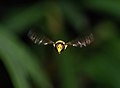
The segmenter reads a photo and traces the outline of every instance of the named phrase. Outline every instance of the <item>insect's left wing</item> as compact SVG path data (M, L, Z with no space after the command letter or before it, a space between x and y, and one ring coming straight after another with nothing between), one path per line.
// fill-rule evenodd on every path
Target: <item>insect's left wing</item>
M40 35L37 33L31 30L28 32L28 36L34 43L39 45L40 44L44 45L53 44L54 42L48 38L42 35Z
M80 37L74 40L67 43L65 44L69 45L78 47L78 46L82 48L82 47L86 47L86 46L91 44L93 42L94 38L93 39L93 34L91 32L91 34L83 36L84 37Z

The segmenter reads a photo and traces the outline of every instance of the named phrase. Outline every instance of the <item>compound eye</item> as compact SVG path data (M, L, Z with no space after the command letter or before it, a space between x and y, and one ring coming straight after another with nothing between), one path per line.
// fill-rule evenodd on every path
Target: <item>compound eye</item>
M60 49L58 45L57 49Z

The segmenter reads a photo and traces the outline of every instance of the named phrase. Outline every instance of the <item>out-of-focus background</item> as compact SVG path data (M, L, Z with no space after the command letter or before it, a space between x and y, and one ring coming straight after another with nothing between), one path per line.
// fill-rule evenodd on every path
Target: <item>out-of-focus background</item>
M4 0L0 0L0 88L120 88L120 37L119 33L120 25L119 27L120 19L120 0L82 0L76 1L72 0L66 1L63 0L59 1L45 0L41 1L37 0L9 0L11 1ZM50 38L54 41L61 39L67 42L75 38L80 35L81 35L81 31L87 32L88 31L92 32L94 36L94 42L87 47L83 48L77 47L73 47L69 46L62 54L58 55L53 46L39 46L34 44L30 40L27 35L28 31L32 29L33 30L38 30L40 34L44 34Z

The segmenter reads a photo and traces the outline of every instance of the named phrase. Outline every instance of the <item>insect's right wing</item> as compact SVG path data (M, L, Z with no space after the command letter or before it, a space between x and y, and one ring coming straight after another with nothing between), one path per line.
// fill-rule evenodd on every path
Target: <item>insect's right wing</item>
M77 47L82 47L80 48L85 47L86 47L86 46L91 44L93 42L94 38L93 39L93 34L91 32L91 34L79 37L78 38L67 43L65 44Z
M39 45L40 44L44 45L53 44L54 42L48 38L42 35L40 35L37 33L31 30L28 32L28 37L33 41L31 42L35 42L34 43Z

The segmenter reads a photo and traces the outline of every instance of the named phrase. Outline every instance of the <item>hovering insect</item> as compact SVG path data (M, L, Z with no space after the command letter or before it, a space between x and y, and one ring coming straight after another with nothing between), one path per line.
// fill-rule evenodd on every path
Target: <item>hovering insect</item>
M40 44L43 45L53 45L53 46L58 53L61 54L61 52L62 52L69 46L79 47L83 48L81 47L86 47L86 46L91 44L93 42L94 38L93 39L93 35L91 32L90 34L76 39L66 43L67 42L65 42L61 40L57 40L59 41L54 42L48 38L44 36L42 36L35 32L31 31L29 31L28 36L34 43L40 45Z

